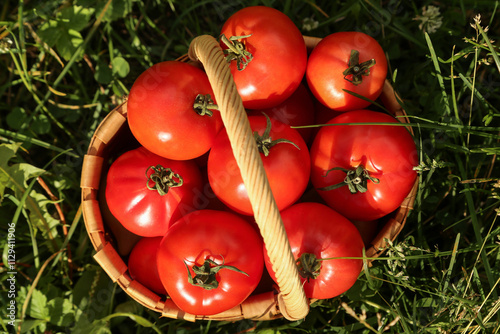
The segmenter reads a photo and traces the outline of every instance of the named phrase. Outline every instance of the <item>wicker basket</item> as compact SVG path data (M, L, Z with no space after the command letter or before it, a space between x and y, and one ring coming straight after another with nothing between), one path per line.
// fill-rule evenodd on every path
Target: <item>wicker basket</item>
M130 277L125 258L138 237L125 230L109 213L103 198L103 193L106 171L111 161L120 154L132 148L135 144L127 124L127 101L116 107L101 123L94 134L84 159L81 179L83 215L87 231L96 252L94 258L114 282L118 283L125 292L142 305L157 312L166 317L190 320L204 319L234 321L244 319L267 320L283 317L292 320L304 318L308 314L310 301L305 296L278 209L273 198L251 130L244 109L218 42L212 36L199 36L192 41L189 54L180 61L200 61L208 76L231 142L232 148L250 197L256 222L259 226L268 253L276 272L278 283L275 291L266 291L252 295L240 305L222 313L210 316L200 316L186 313L179 309L168 297L158 295ZM394 240L404 226L409 211L412 207L417 189L417 181L412 190L399 209L382 219L378 232L366 249L367 257L378 257L386 246L386 239ZM387 81L379 100L392 113L396 116L405 116L405 112L398 103L393 89ZM304 36L307 46L310 51L321 39ZM117 244L117 239L125 241Z

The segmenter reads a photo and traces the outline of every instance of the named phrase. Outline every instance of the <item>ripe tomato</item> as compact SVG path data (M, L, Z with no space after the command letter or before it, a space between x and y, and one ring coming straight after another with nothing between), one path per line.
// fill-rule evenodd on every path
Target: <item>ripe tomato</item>
M417 174L413 167L418 164L418 157L416 147L411 134L402 126L380 125L338 125L322 127L316 136L311 147L311 180L313 185L329 206L350 219L365 221L375 220L390 213L398 207L413 187ZM359 110L343 113L327 123L329 124L362 123L399 123L395 118L385 113L366 110Z
M387 72L387 62L384 51L378 42L369 35L359 32L338 32L329 35L320 41L312 51L309 57L306 72L306 77L309 88L318 100L329 108L342 111L361 109L366 107L371 103L344 91L348 90L363 96L373 101L377 99L382 91Z
M163 236L171 225L184 214L196 209L195 202L202 186L202 179L200 171L193 161L184 161L170 160L156 155L142 147L123 153L112 164L108 172L106 190L106 199L111 212L125 228L138 235L146 237Z
M315 111L314 120L314 124L319 125L327 123L329 121L343 112L340 112L329 108L315 99L314 101ZM312 137L314 138L318 132L321 128L321 127L317 126L319 127L314 127L312 133Z
M249 116L250 128L258 135L257 144L261 150L261 156L273 195L280 210L292 204L302 195L309 181L310 161L308 149L300 134L289 126L266 116ZM222 130L217 137L213 147L210 152L207 167L209 182L214 192L221 201L236 212L252 216L253 211L245 186L231 148L226 131ZM282 138L290 142L279 142Z
M241 9L227 19L221 30L221 47L227 51L226 59L230 60L230 67L236 86L246 108L253 109L269 108L277 105L289 97L297 88L304 76L307 62L307 52L304 40L301 33L290 18L283 13L273 8L262 6L252 6ZM228 52L232 49L236 52Z
M131 278L136 280L149 289L159 294L166 294L166 291L161 282L158 272L157 263L156 259L160 243L163 237L154 237L150 238L143 238L135 245L130 254L128 260L128 268Z
M364 244L359 232L351 222L340 214L323 204L312 202L305 202L296 204L280 212L284 224L293 255L296 260L306 296L307 298L322 299L332 298L341 294L349 289L356 281L362 268L362 259L330 259L337 257L362 257ZM264 250L265 265L271 276L276 281L275 275L268 257Z
M315 108L315 124L324 124L326 123L335 117L341 114L342 112L337 111L333 109L329 108L318 101L316 99L314 104Z
M151 152L166 158L178 160L187 160L201 156L209 150L216 135L222 127L222 122L219 111L214 109L215 102L212 89L205 73L200 69L192 65L176 61L165 61L154 65L141 74L136 80L131 88L128 100L128 120L131 131L138 141ZM209 106L203 109L205 103ZM208 101L209 96L213 101Z
M110 211L106 199L105 191L106 187L106 177L102 177L100 182L99 189L101 189L98 194L99 207L103 220L106 224L106 228L110 231L114 238L115 244L115 249L117 250L118 254L124 257L128 256L135 245L142 237L139 236L131 232L122 225Z
M210 315L222 312L238 305L246 299L256 288L261 278L263 270L263 265L262 241L260 235L243 219L229 212L210 210L198 210L186 215L173 225L165 235L160 245L157 261L160 278L166 290L174 303L185 312L198 315Z
M261 116L263 112L270 117L290 126L301 126L314 124L315 106L311 94L306 86L301 83L297 89L288 99L273 108L248 110L246 114L250 116L254 115ZM311 137L312 132L312 128L300 128L296 130L302 135L305 142L308 143Z

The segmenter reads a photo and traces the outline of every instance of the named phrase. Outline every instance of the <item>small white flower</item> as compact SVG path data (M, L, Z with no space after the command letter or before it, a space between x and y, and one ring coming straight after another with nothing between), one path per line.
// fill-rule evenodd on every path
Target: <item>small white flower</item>
M442 24L442 18L440 15L440 11L438 7L431 5L422 7L422 16L419 15L413 19L416 20L420 20L419 29L425 32L432 33L436 32L440 28Z
M13 42L10 38L6 37L2 39L0 39L0 54L7 53L8 53L13 43Z
M307 17L303 19L302 24L302 30L306 31L310 31L317 28L319 24L319 22L309 17Z
M474 18L474 24L472 23L470 24L472 28L478 30L478 27L481 26L481 14L477 14ZM484 32L488 32L489 28L488 26L487 26L483 28ZM491 42L493 43L492 39Z

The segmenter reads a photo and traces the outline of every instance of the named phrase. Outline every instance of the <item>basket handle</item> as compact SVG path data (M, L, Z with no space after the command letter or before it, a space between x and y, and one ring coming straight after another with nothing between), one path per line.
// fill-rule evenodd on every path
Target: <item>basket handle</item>
M309 310L309 304L302 287L297 268L275 200L272 194L259 152L252 133L246 113L231 74L230 69L219 44L214 37L207 35L197 36L191 43L188 55L192 60L201 62L210 81L232 148L236 160L254 212L254 216L262 235L266 249L276 276L280 292L278 299L280 306L280 310L284 317L290 320L296 320L304 318Z

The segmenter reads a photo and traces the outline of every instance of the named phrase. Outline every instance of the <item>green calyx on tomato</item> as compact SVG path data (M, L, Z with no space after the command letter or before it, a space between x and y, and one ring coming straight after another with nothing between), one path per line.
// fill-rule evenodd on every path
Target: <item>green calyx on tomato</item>
M233 266L224 265L224 262L221 266L211 259L205 259L204 265L200 266L195 265L191 268L196 275L193 277L185 260L184 263L188 272L188 282L194 286L198 286L203 288L207 290L215 289L220 285L216 278L216 274L222 269L227 269L232 270L245 275L249 276L248 274L241 270Z
M259 135L257 131L254 132L254 137L258 148L260 153L262 153L267 157L270 152L270 148L276 145L276 144L285 143L291 144L300 150L300 148L293 142L289 140L281 138L274 140L270 137L271 128L272 126L270 118L264 113L263 113L267 121L265 130L263 134Z
M336 167L331 169L327 171L325 176L331 171L336 170L340 170L346 173L346 176L343 182L318 189L323 191L327 191L339 188L346 185L348 186L349 190L352 194L359 193L357 192L363 193L367 191L368 179L377 185L381 180L370 175L368 171L360 164L356 169L347 169L340 167Z
M158 192L162 196L167 194L170 188L182 186L183 182L183 178L178 174L174 173L171 168L166 168L160 165L148 167L146 171L147 183L146 185L149 190L154 190ZM149 175L148 174L151 169L154 172ZM151 185L152 182L155 185Z
M307 280L308 284L311 279L315 279L319 276L321 268L321 260L317 258L315 254L309 253L304 253L296 260L298 270L301 277Z
M244 70L253 58L253 56L250 52L246 50L245 44L239 40L250 37L252 35L237 36L233 36L228 39L223 33L220 37L221 41L229 48L224 50L224 54L226 55L226 59L229 64L232 60L236 60L238 72Z
M213 114L214 113L210 110L218 110L218 106L215 104L210 95L210 94L205 95L201 94L198 94L195 99L193 106L194 110L201 116L212 116Z
M343 72L344 79L352 83L357 86L362 83L362 76L368 76L370 73L370 68L376 64L375 59L371 59L361 63L359 63L359 51L352 49L350 57L348 64L349 67ZM350 75L352 75L352 79L346 78Z

